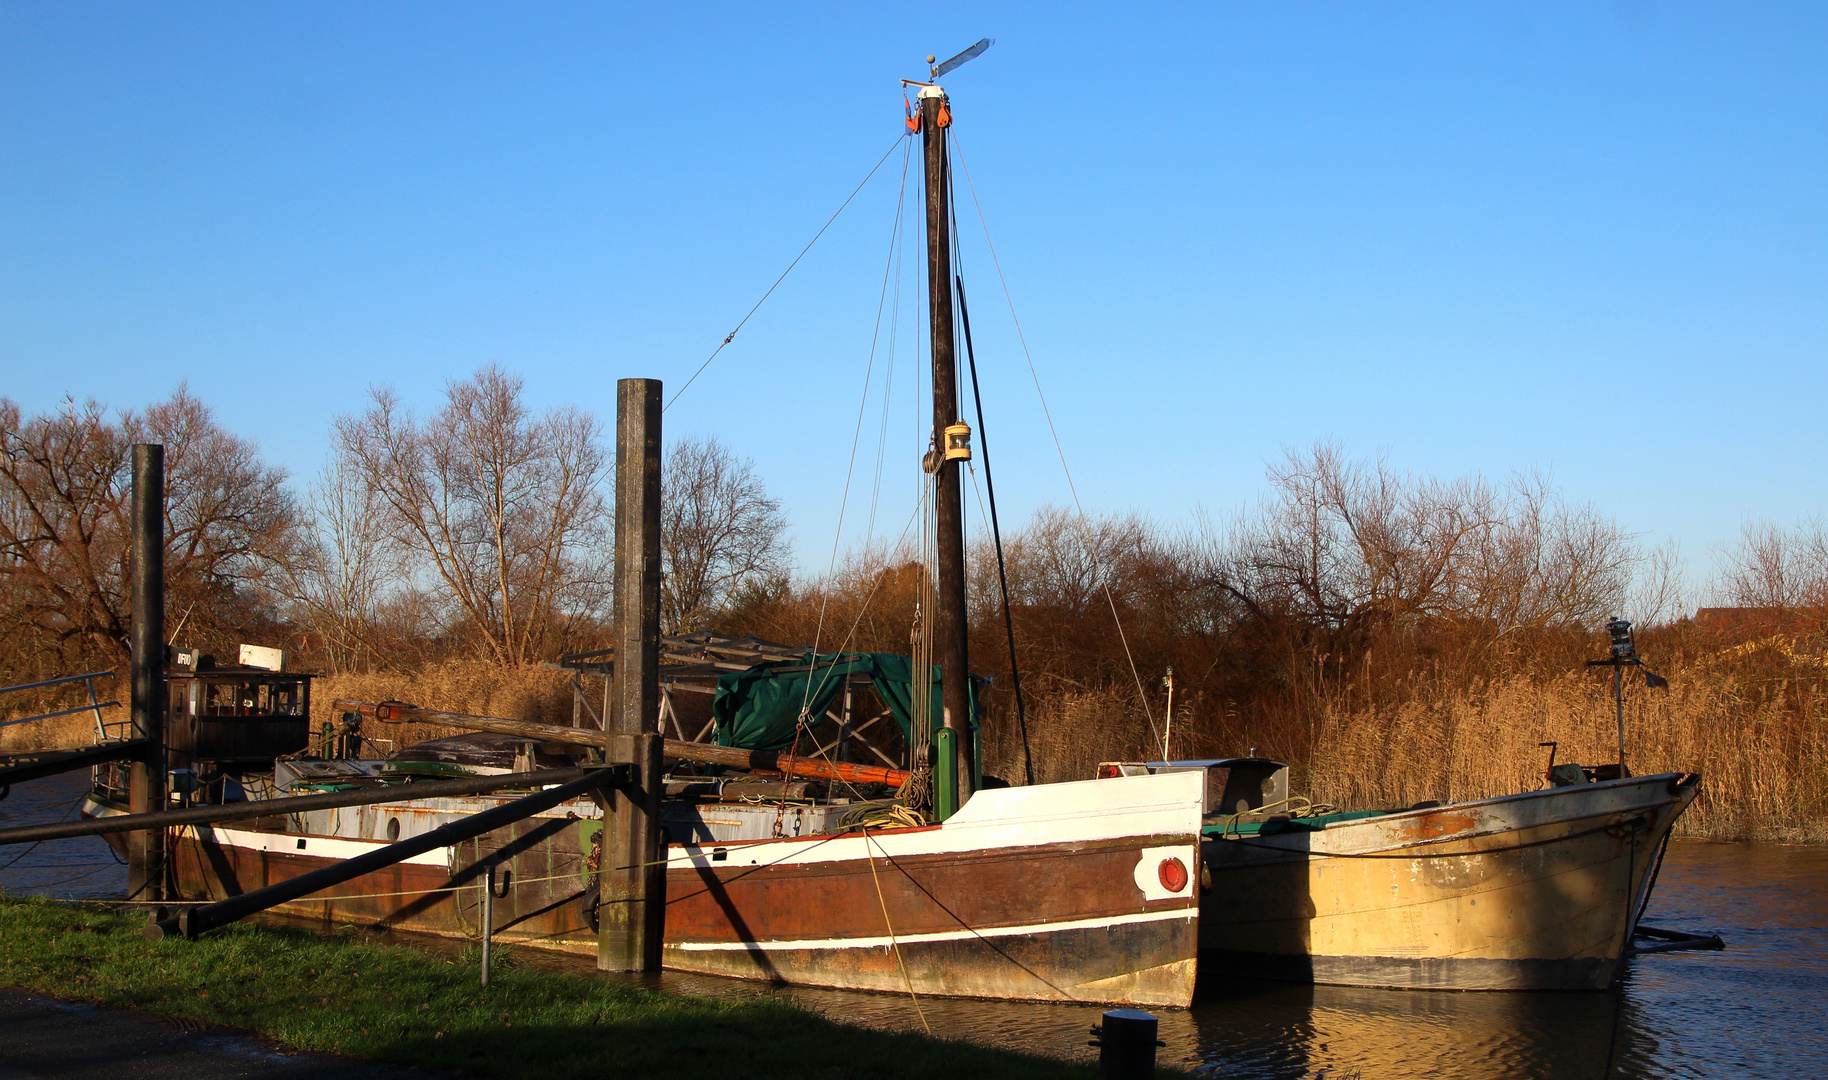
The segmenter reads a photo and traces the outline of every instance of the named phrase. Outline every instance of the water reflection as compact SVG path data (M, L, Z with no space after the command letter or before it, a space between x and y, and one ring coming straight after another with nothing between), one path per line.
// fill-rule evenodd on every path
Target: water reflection
M1828 848L1674 842L1646 922L1670 928L1723 935L1726 952L1658 954L1632 960L1622 984L1610 992L1458 993L1301 986L1239 980L1203 982L1193 1010L1161 1012L1162 1062L1224 1080L1287 1080L1377 1078L1645 1080L1668 1077L1815 1076L1828 1068L1828 858ZM630 979L674 992L714 996L785 995L836 1020L883 1029L919 1031L924 1021L947 1036L1086 1062L1096 1053L1085 1044L1101 1008L923 999L917 1005L905 996L775 988L705 976L664 973ZM71 897L120 895L125 875L100 839L46 843L28 854L0 848L0 889ZM80 776L22 784L0 806L0 825L57 819L69 811L85 784ZM537 968L593 974L593 960L522 949L515 960ZM457 952L460 941L390 935L432 950Z
M110 899L126 894L127 871L100 837L77 837L26 845L0 847L0 890L9 895L42 895L76 899ZM17 784L0 803L0 827L48 824L76 819L79 802L89 787L89 773L87 769Z
M1620 1043L1633 1037L1634 1006L1625 995L1614 993L1492 993L1389 991L1339 987L1280 987L1240 984L1201 1000L1189 1016L1197 1030L1199 1062L1223 1077L1283 1078L1377 1076L1580 1078L1586 1080L1632 1074L1616 1072Z

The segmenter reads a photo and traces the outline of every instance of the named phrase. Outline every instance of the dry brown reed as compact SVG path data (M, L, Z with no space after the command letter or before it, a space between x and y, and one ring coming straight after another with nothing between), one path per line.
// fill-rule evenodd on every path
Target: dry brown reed
M567 673L535 666L505 669L491 663L451 659L427 665L416 671L330 674L317 680L312 691L312 727L315 732L336 718L333 700L398 701L433 710L542 722L570 724L573 698ZM363 735L381 742L384 751L417 742L461 733L461 729L421 723L383 724L368 720Z
M16 754L29 751L71 749L92 745L96 739L94 712L85 711L51 719L0 727L0 754ZM17 692L0 701L0 720L10 720L87 705L88 699L83 683L69 683L41 690ZM118 675L95 679L95 691L99 701L119 700L123 705L101 711L105 720L113 722L125 719L126 680Z
M1556 742L1556 761L1596 765L1617 761L1617 730L1609 671L1555 670L1519 670L1484 683L1465 682L1438 671L1403 681L1401 693L1370 702L1346 693L1311 699L1308 718L1269 695L1245 706L1197 699L1185 710L1178 709L1172 756L1186 758L1244 755L1251 749L1293 763L1296 793L1351 809L1391 809L1426 800L1468 801L1545 787L1550 741ZM1698 772L1704 777L1700 797L1678 825L1678 834L1712 839L1828 843L1828 675L1816 659L1773 648L1750 649L1666 633L1660 651L1671 655L1668 689L1649 689L1638 671L1628 673L1626 703L1626 755L1633 773ZM1039 782L1090 778L1101 760L1145 760L1159 757L1160 702L1151 728L1133 688L1115 687L1074 691L1042 690L1030 695L1030 748ZM985 734L985 770L1020 783L1023 750L1003 695Z
M572 697L567 673L536 667L504 669L491 663L449 659L413 671L332 674L315 679L312 689L311 728L315 734L336 718L333 700L400 701L435 710L568 724L571 719ZM84 713L0 728L0 753L83 747L95 742L93 714ZM416 742L460 733L459 729L418 723L382 724L369 721L364 733L377 741L381 752ZM60 699L55 703L33 708L42 711L78 704ZM125 709L109 710L111 719L120 719ZM17 710L12 715L31 715L31 711ZM98 694L108 689L98 684ZM125 697L124 687L116 696Z
M1490 797L1544 787L1549 751L1540 743L1557 741L1556 760L1590 765L1617 761L1617 734L1610 684L1597 677L1571 674L1549 680L1517 675L1480 692L1405 702L1390 710L1327 715L1312 759L1297 781L1315 799L1355 808L1402 807L1427 799L1449 801ZM1732 680L1704 681L1686 669L1672 677L1671 691L1634 689L1626 704L1626 754L1633 773L1698 772L1704 777L1700 798L1678 825L1678 834L1713 838L1828 842L1823 813L1828 812L1828 739L1817 722L1797 747L1780 749L1781 737L1796 727L1770 703L1749 702Z

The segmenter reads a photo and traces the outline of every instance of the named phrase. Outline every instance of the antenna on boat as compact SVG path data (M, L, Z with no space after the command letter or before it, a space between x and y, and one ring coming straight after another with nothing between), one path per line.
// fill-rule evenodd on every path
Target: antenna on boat
M1618 779L1627 776L1625 746L1623 668L1629 666L1643 666L1636 653L1632 624L1621 618L1614 617L1604 625L1610 639L1609 657L1602 660L1588 661L1588 667L1608 666L1613 668L1614 694L1616 713L1618 748Z

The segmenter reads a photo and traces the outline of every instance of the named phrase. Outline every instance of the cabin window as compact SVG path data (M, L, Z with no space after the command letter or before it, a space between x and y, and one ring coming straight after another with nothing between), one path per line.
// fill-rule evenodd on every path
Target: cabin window
M302 684L298 682L276 682L267 687L270 699L267 710L272 715L285 715L294 716L302 714Z

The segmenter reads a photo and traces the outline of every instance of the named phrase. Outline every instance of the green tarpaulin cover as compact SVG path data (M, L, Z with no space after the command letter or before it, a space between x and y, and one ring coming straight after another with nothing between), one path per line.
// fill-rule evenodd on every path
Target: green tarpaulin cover
M804 709L811 727L826 710L850 674L867 674L877 695L890 710L904 737L908 737L912 706L912 664L909 657L885 653L831 653L795 660L766 662L719 678L713 705L715 744L757 750L785 750L793 743L798 719ZM931 726L936 729L942 719L939 666L932 669ZM978 728L981 712L975 677L969 681L973 731Z

